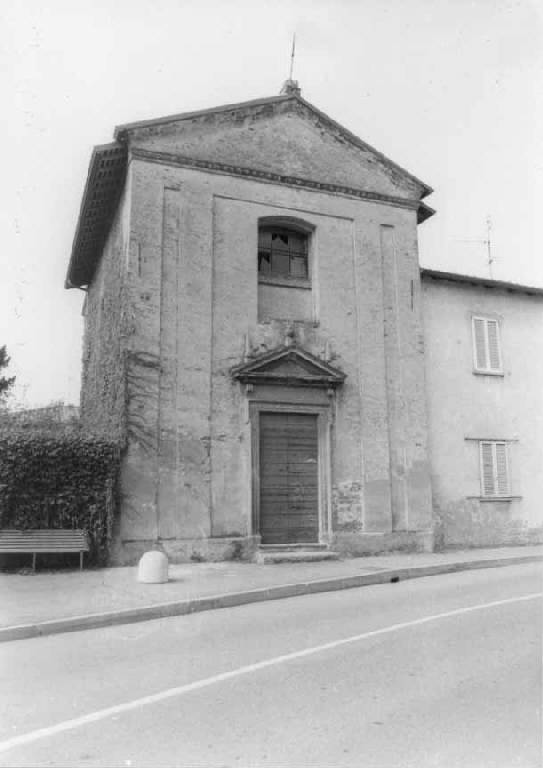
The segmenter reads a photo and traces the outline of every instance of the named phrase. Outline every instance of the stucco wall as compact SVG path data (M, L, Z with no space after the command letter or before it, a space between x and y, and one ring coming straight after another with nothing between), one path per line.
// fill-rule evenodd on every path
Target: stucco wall
M543 531L543 479L543 359L539 353L543 346L543 297L425 278L423 284L426 355L426 384L429 412L433 497L437 537L443 546L485 546L541 540ZM481 501L478 439L507 439L511 473L511 501ZM504 371L503 377L474 374L473 363L471 319L474 313L497 318L500 326Z
M225 541L217 556L225 556L252 535L250 435L247 401L241 385L231 379L230 367L284 343L289 333L310 352L342 369L348 376L333 405L332 478L332 515L336 546L355 552L387 548L378 537L431 529L430 487L427 456L420 290L416 236L416 212L401 208L133 159L130 240L126 276L134 331L128 343L128 450L124 469L121 538L135 549L159 536L173 558L210 557L210 542ZM258 320L257 229L260 216L297 216L315 227L311 299L314 315L312 321Z

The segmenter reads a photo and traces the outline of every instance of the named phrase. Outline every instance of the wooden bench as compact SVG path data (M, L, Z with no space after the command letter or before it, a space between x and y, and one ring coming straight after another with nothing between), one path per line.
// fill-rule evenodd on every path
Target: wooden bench
M75 529L71 530L65 529L39 529L17 530L5 529L0 531L0 553L33 553L32 566L34 571L36 567L36 557L38 553L51 553L78 552L80 556L80 571L83 566L83 553L90 551L86 531Z

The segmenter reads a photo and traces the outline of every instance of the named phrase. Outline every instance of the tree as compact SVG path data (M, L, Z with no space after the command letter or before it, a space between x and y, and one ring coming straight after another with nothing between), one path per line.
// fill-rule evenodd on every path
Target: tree
M3 376L1 375L4 369L9 365L10 359L7 353L6 346L6 345L0 347L0 402L6 397L15 381L15 376L9 377Z

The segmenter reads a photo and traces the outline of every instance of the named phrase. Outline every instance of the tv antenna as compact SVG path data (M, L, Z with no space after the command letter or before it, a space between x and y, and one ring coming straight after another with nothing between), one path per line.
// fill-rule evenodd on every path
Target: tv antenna
M492 278L492 266L494 259L492 258L491 243L491 236L492 224L491 219L489 214L486 219L487 231L486 245L487 247L487 258L490 277Z
M487 215L486 224L487 235L485 239L465 239L457 240L457 242L476 243L484 244L486 246L487 256L487 264L490 278L493 279L492 268L492 264L494 263L494 259L492 253L491 235L492 227L492 223L490 215Z

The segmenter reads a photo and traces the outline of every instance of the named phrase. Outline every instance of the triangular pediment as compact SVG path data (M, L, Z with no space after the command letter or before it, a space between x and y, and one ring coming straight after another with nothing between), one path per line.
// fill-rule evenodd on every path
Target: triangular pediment
M290 346L280 348L236 367L232 369L232 377L244 383L266 383L287 384L295 386L314 386L326 388L335 387L342 383L346 375L340 370L317 358L299 347Z
M431 191L426 185L364 142L300 97L281 97L274 98L143 122L120 127L115 135L129 134L131 148L153 152L175 154L203 163L207 162L308 180L318 184L331 185L411 200L419 200Z
M430 187L343 127L300 96L297 92L241 103L121 125L115 129L115 143L94 148L66 280L66 287L82 287L91 283L123 188L127 164L133 158L164 165L187 167L232 176L376 201L417 211L417 220L420 224L435 212L421 200L432 191Z

